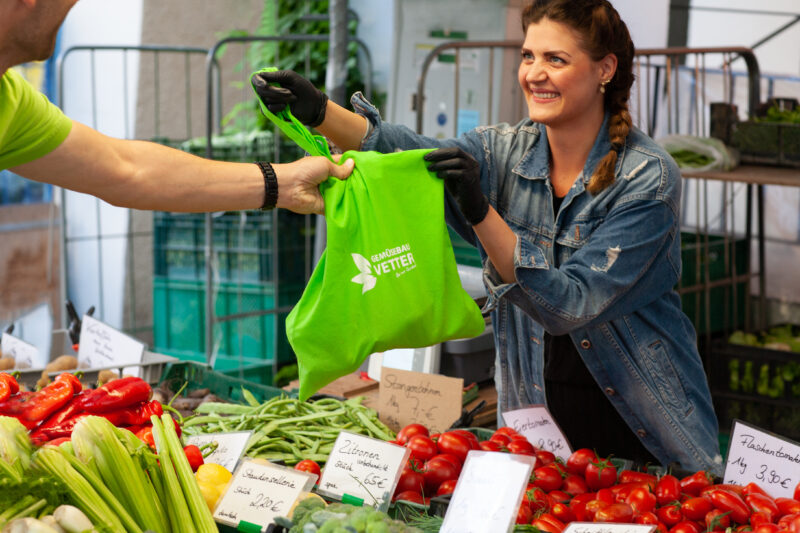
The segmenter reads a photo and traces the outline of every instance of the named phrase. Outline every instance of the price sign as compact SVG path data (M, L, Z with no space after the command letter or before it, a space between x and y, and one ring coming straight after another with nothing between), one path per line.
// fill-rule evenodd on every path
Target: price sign
M397 369L383 366L381 370L378 413L381 419L386 425L396 431L411 423L420 423L433 432L442 432L449 428L461 415L463 388L463 379Z
M397 483L401 470L405 466L410 452L407 448L361 435L342 431L337 438L325 466L317 491L336 499L342 499L345 495L363 500L364 504L381 509L387 508Z
M614 523L570 522L562 533L651 533L656 529L656 525L639 525L623 523Z
M569 442L545 406L541 405L536 405L503 413L503 418L506 424L527 438L534 446L551 452L565 461L572 453Z
M754 482L775 498L780 497L793 498L794 490L800 479L800 444L764 431L739 420L734 420L724 475L724 483L743 485Z
M144 344L85 314L82 321L79 343L78 360L81 367L95 368L122 367L130 365L137 365L141 362L145 346ZM136 367L126 370L128 374L139 376L140 367Z
M244 459L240 464L214 511L213 516L216 521L236 527L243 521L261 526L263 532L276 516L287 516L292 506L301 494L310 491L316 480L316 475L269 463L265 461Z
M496 452L473 451L469 452L446 512L440 533L490 533L510 531L517 516L518 509L535 462L535 457Z
M204 459L204 463L213 463L221 465L231 472L234 471L244 451L248 441L252 435L252 431L240 432L209 434L188 436L186 439L187 443L201 447L206 445L210 445L215 447L214 451Z
M47 363L46 358L40 354L38 349L34 346L23 341L7 333L3 333L0 342L2 349L3 356L15 358L15 368L44 368Z

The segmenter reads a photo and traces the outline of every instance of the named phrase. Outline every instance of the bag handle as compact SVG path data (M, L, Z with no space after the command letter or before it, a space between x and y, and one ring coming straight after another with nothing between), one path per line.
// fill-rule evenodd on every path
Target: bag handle
M317 156L324 156L332 160L327 141L324 137L318 135L314 135L297 119L291 113L288 105L281 111L276 114L271 112L260 98L258 98L259 105L264 115L284 133L288 137L309 154ZM251 74L251 80L254 75L264 72L273 72L279 70L275 67L266 67ZM253 90L258 94L253 84Z

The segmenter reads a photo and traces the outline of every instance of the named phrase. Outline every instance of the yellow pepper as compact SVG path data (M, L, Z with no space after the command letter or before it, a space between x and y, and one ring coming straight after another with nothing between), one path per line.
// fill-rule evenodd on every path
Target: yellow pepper
M210 510L213 510L220 497L224 492L232 476L231 472L220 465L212 463L205 463L199 467L195 475L198 485L205 500Z

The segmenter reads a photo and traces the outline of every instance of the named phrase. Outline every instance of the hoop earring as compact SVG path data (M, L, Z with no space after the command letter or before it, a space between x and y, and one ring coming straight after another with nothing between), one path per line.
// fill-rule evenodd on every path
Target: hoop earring
M607 80L604 80L600 83L599 90L600 93L603 94L606 92L606 86L610 81L610 79L605 79Z

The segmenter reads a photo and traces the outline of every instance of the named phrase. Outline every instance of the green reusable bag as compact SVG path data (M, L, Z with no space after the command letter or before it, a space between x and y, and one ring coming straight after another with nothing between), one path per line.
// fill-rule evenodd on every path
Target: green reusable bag
M342 160L355 159L355 169L347 180L331 178L319 186L326 205L327 246L299 301L287 317L286 326L288 339L297 357L300 382L299 398L305 399L330 382L356 370L370 354L396 348L413 348L429 346L451 339L473 337L483 332L485 324L477 304L462 288L451 243L444 219L444 182L428 171L422 156L432 150L412 150L387 154L351 151L342 155ZM329 155L324 138L313 135L286 110L277 117L261 105L265 114L293 139L313 155Z

